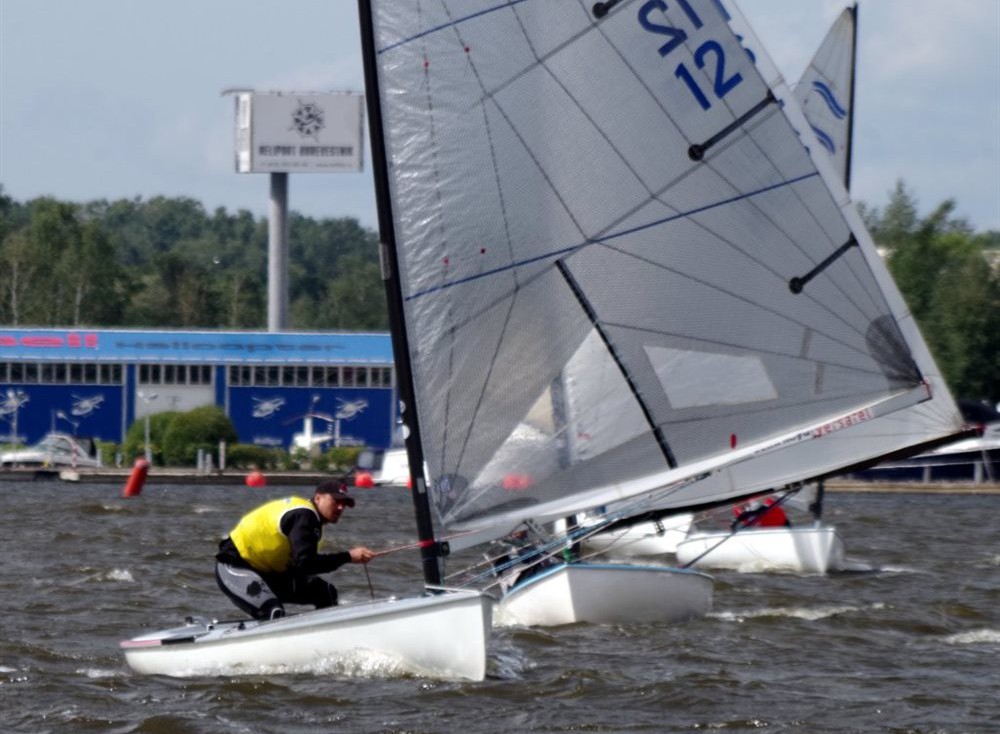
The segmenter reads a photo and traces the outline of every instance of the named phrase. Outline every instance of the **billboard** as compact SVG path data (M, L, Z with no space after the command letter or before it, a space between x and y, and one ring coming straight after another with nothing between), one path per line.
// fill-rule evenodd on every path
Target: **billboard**
M364 96L352 93L335 93L251 92L236 93L236 170L240 173L317 173L360 172L363 168L363 124Z

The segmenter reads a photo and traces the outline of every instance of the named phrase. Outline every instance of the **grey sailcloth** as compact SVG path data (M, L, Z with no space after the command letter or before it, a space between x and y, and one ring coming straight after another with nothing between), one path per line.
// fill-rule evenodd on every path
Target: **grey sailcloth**
M574 0L373 0L372 6L392 214L419 419L434 508L445 531L496 524L496 536L520 518L556 516L643 492L818 431L839 429L927 398L910 346L915 329L901 326L880 285L871 240L828 186L796 131L714 0L652 0L597 3Z
M834 23L795 87L794 94L812 130L820 144L832 158L833 165L845 184L849 186L850 156L850 141L853 113L853 92L856 51L855 38L857 11L855 6L843 10Z

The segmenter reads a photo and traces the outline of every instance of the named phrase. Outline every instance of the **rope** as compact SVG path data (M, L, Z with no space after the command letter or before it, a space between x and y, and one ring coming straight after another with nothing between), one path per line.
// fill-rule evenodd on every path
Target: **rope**
M363 565L369 589L371 599L374 601L375 599L375 595L373 586L367 563L361 565Z

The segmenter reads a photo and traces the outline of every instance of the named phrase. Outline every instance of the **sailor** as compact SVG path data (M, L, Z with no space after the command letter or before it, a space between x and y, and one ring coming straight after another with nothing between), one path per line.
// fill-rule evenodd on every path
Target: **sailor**
M221 590L241 609L257 619L272 619L285 616L284 603L314 605L317 609L336 605L338 600L337 588L320 576L348 563L368 563L375 554L363 545L332 554L319 554L318 547L324 524L337 523L344 509L355 505L355 499L348 494L346 482L336 479L321 483L315 490L311 499L293 496L268 502L246 514L220 544L216 559L216 579Z
M732 529L751 527L790 527L791 523L783 509L773 496L769 496L763 499L756 498L745 504L734 506L733 513L735 517L731 525Z

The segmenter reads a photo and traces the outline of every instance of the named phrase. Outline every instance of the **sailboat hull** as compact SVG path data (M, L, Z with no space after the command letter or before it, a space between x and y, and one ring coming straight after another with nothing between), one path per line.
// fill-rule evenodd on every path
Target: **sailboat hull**
M703 568L721 568L747 571L774 570L821 574L844 567L844 545L833 526L818 526L762 528L743 530L734 535L726 531L693 533L677 546L677 559L680 564L690 564Z
M591 553L602 553L614 558L654 557L675 553L678 545L687 535L693 520L693 515L685 513L667 518L658 523L644 522L625 529L598 533L587 537L582 543L584 551Z
M394 671L447 680L483 680L485 673L487 640L492 624L492 598L479 592L451 591L442 594L337 607L298 614L273 621L191 622L184 626L148 634L120 643L128 665L138 673L182 676L264 672L275 669L303 669L358 662L371 655L383 660Z
M497 604L495 615L499 625L556 626L582 622L597 624L619 624L665 622L679 622L703 616L711 609L713 594L713 578L703 573L664 567L573 563L559 565L538 574L511 589Z

